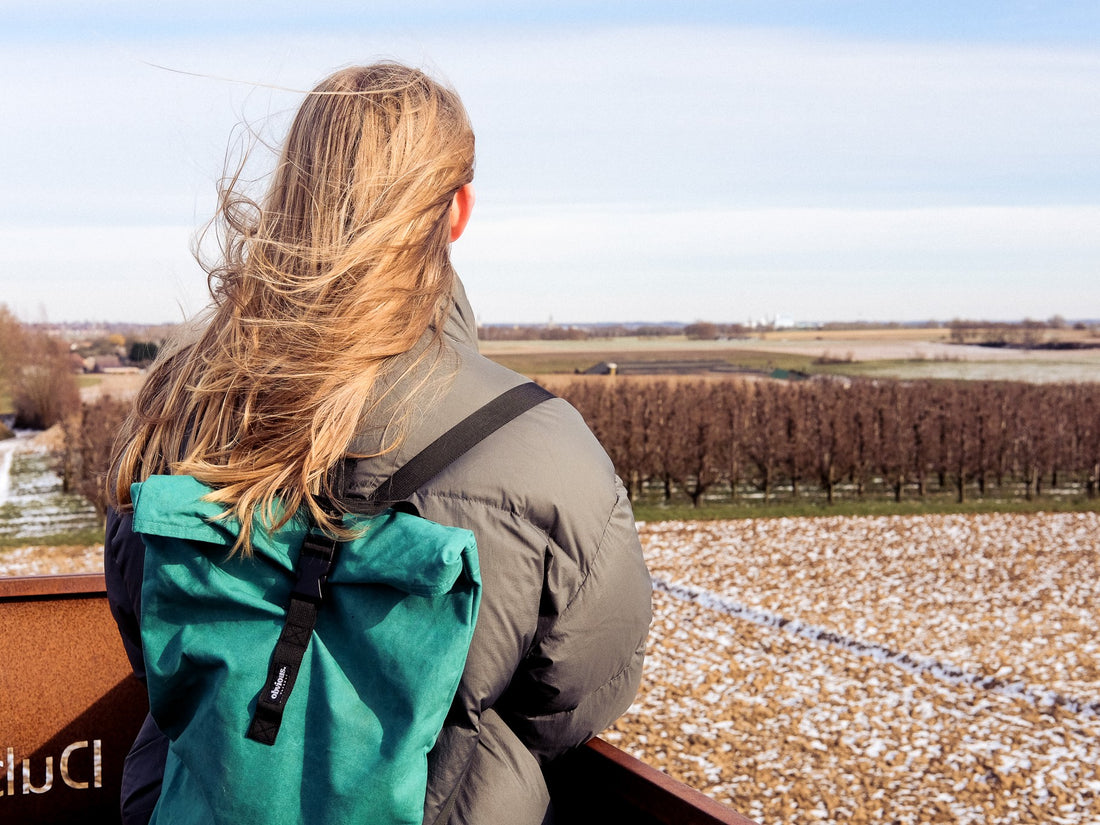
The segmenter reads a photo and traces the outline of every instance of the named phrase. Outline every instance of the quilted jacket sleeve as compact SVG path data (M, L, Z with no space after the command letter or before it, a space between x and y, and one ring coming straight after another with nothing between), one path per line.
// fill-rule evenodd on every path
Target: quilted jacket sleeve
M584 569L566 572L554 569L556 565L566 565L573 554L550 551L547 581L577 579L578 585L562 592L546 587L536 643L497 706L499 713L542 764L601 732L630 706L640 683L645 641L651 617L651 588L627 495L616 478L616 499L596 548L586 555L588 563Z

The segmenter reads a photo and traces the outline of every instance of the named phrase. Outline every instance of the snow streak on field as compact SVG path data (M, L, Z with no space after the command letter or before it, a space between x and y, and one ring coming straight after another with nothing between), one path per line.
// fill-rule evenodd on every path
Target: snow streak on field
M96 525L95 511L91 504L77 494L62 492L60 478L57 472L58 459L45 449L34 445L27 436L0 441L0 536L30 539Z
M837 822L1100 823L1100 516L1079 514L787 519L650 524L641 529L655 584L655 617L645 683L637 702L608 736L631 752L764 823Z
M23 540L26 545L9 549L0 548L0 576L46 575L103 571L102 545L87 548L44 544L47 537L68 531L94 527L98 521L93 506L77 494L62 492L62 481L57 472L58 459L30 433L23 433L17 438L0 441L0 538Z

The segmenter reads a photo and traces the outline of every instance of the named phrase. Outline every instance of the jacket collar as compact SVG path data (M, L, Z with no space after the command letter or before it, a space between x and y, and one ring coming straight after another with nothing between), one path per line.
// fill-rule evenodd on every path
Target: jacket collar
M455 343L477 349L477 333L475 316L472 307L469 302L464 286L456 273L454 281L452 309L444 325L444 336Z

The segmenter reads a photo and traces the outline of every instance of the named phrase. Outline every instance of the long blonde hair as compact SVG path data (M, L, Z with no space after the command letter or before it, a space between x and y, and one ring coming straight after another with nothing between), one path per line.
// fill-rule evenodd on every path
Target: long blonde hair
M222 503L243 527L235 549L245 553L258 507L265 527L278 527L304 502L321 525L337 528L318 501L329 494L329 471L347 450L388 362L413 348L429 328L441 331L455 280L449 261L450 206L457 190L473 179L474 137L459 96L419 71L392 62L337 71L308 94L296 115L265 196L256 204L239 191L239 172L222 184L218 221L223 256L208 272L213 301L208 322L197 341L168 353L153 369L137 400L112 464L109 483L115 504L124 510L131 505L129 484L159 473L191 474L215 489L208 499Z

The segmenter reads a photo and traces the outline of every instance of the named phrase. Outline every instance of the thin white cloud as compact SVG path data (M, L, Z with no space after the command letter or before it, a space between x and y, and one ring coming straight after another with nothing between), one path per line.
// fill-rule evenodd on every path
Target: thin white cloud
M8 127L0 133L0 238L0 301L32 309L42 296L54 317L79 317L84 308L150 321L174 316L187 261L186 239L158 235L160 225L196 225L208 219L230 129L242 118L275 131L297 96L150 68L147 61L212 75L304 89L338 64L389 56L428 66L454 83L466 100L479 135L479 215L456 253L486 320L538 320L547 311L563 319L739 317L775 311L806 317L899 317L1032 314L1100 314L1095 223L1100 176L1100 48L879 42L726 26L491 27L447 35L394 27L382 32L365 25L338 33L268 32L262 37L189 35L150 40L98 30L88 42L12 44L0 52ZM76 239L120 297L102 306L64 253L80 224L109 230ZM16 258L27 227L54 237L29 261ZM129 286L144 277L141 294Z

